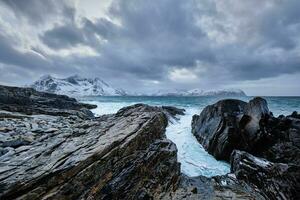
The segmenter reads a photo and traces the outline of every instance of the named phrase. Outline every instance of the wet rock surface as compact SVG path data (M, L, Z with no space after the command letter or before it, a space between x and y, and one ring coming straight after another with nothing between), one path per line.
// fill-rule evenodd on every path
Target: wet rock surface
M93 113L89 110L97 107L94 105L86 104L77 102L76 99L63 95L59 95L48 93L43 92L39 92L31 88L24 88L4 86L0 85L0 110L12 112L17 112L29 115L38 114L42 114L58 116L65 116L76 115L81 118L89 118L93 117Z
M0 99L0 199L176 199L270 199L274 197L284 199L293 199L299 190L298 186L299 158L299 116L296 112L287 117L274 118L265 107L255 101L248 108L246 103L238 102L238 107L235 101L225 102L221 110L215 110L214 114L208 113L210 117L207 122L213 119L216 112L222 122L224 116L239 116L231 119L230 123L236 122L240 123L243 113L247 113L247 120L235 127L234 131L242 127L250 133L255 135L259 132L276 132L276 136L270 137L268 145L260 151L254 152L272 161L263 161L247 153L232 150L231 159L232 174L208 178L202 176L196 177L188 177L180 173L180 165L177 161L177 148L170 140L166 139L165 131L169 118L184 114L184 110L173 107L154 107L143 104L138 104L120 109L116 114L91 117L88 109L94 106L79 103L69 97L42 93L37 93L33 90L7 87L0 87L2 91ZM213 122L207 130L216 130ZM254 150L249 142L248 150ZM203 141L213 137L203 137ZM222 115L226 111L231 115ZM252 141L258 141L256 135ZM236 148L234 143L229 146ZM261 165L265 162L269 163L266 165ZM218 137L224 133L220 132Z
M248 153L243 151L236 150L232 153L231 160L231 171L233 171L238 179L243 180L251 185L255 186L262 191L266 198L271 199L299 199L300 184L300 171L299 166L293 164L279 163L274 163L269 161L265 159L256 157Z
M300 160L300 122L299 114L295 112L288 116L284 116L274 117L269 110L265 99L257 97L247 103L239 100L222 100L205 108L200 115L194 115L192 123L192 132L207 151L218 159L229 161L231 160L231 171L236 174L238 179L253 187L257 187L266 199L299 199L300 184Z
M247 104L242 101L229 99L220 101L215 104L207 106L201 113L200 115L194 115L192 121L192 132L205 149L211 154L218 159L229 160L230 155L232 151L236 147L233 145L238 145L243 146L239 142L241 138L237 129L237 120L244 110Z
M234 174L230 174L222 176L217 176L212 178L208 178L203 176L195 177L188 177L184 175L180 176L180 181L178 187L175 191L166 194L161 198L164 199L178 200L183 199L195 200L204 199L215 199L219 200L224 199L241 199L245 200L254 199L266 199L256 187L257 186L251 186L244 182L237 179Z
M122 109L114 115L104 115L98 118L87 120L83 120L75 115L67 117L43 115L32 115L25 118L0 118L0 144L1 148L0 165L0 199L107 199L142 199L153 198L176 188L180 173L180 166L176 157L177 150L175 145L165 137L165 128L167 124L167 116L158 108L140 104Z

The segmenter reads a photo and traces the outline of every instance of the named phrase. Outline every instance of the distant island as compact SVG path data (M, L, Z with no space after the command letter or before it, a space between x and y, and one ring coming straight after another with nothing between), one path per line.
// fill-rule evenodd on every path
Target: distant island
M229 89L213 90L205 91L200 89L184 90L175 89L167 90L161 90L151 93L139 93L128 91L123 90L125 89L115 88L113 87L103 80L99 78L87 78L76 75L64 78L57 78L50 75L44 75L38 80L29 86L39 91L57 94L62 94L75 97L86 96L220 96L224 97L237 96L246 96L245 92L239 89Z

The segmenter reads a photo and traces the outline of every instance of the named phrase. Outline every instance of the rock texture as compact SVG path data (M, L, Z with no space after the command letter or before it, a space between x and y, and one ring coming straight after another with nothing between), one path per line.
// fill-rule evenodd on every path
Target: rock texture
M237 130L237 123L239 116L243 113L244 109L247 104L245 102L238 100L233 100L229 99L220 101L215 104L208 106L202 111L200 115L194 115L192 122L192 132L207 151L213 155L218 159L229 160L230 155L232 151L235 147L234 145L243 145L237 141L241 140L240 134Z
M177 150L175 145L165 137L165 128L167 124L167 117L161 108L139 104L124 108L114 115L105 115L95 119L83 120L73 116L68 117L43 115L24 115L18 114L16 118L12 117L0 118L0 139L1 143L0 166L0 199L144 199L157 198L166 192L176 189L180 173L180 166L177 162Z
M175 191L165 194L162 199L167 200L171 199L172 200L177 200L186 199L191 200L208 199L206 200L212 199L217 200L232 199L247 200L251 199L262 200L266 199L255 186L250 186L244 182L237 179L234 174L227 174L229 175L220 176L209 178L203 176L195 177L188 177L184 175L181 176L178 188Z
M251 185L251 187L257 187L267 199L300 199L300 138L300 116L295 112L289 116L284 116L274 117L268 108L266 100L258 97L252 100L248 103L238 100L223 100L207 107L202 111L200 115L194 115L192 123L192 132L207 151L218 159L227 160L231 160L231 171L236 174L237 178Z
M154 107L143 104L138 104L120 109L116 114L94 117L88 109L95 107L91 105L78 103L75 99L64 96L38 92L32 89L0 86L0 199L89 199L241 199L298 199L299 183L299 116L296 112L287 117L274 118L268 110L263 99L255 99L248 104L240 101L230 100L219 102L217 106L207 109L208 120L203 116L193 117L207 127L203 129L199 126L197 130L205 130L207 134L218 134L213 136L202 135L207 147L216 146L221 156L222 147L226 154L231 153L231 162L232 174L210 178L200 177L188 177L180 174L180 165L177 161L177 148L165 135L165 129L171 118L184 114L184 110L168 106ZM256 157L242 151L232 150L240 146L231 139L244 134L246 139L241 140L248 150L267 158L271 161ZM263 149L253 147L263 141L267 141Z
M94 105L79 103L73 98L63 95L59 95L42 92L39 92L31 88L25 88L2 86L0 84L0 110L3 110L13 112L17 112L30 115L37 114L43 114L57 116L66 116L75 115L81 118L89 118L93 117L93 113L89 110L97 107Z
M243 151L235 150L232 155L231 160L231 170L236 174L237 178L253 185L262 190L266 198L271 199L300 199L300 171L299 166L291 164L279 163L274 163L269 161L265 159L256 157L248 153Z
M268 120L273 117L268 108L266 100L258 97L252 100L248 103L238 100L229 99L227 100L222 100L212 105L207 106L201 113L200 115L194 115L192 123L192 132L207 151L213 155L218 159L229 161L231 153L234 149L238 149L250 152L262 152L262 148L266 148L273 143L270 132L266 130ZM273 128L273 123L272 125L268 128ZM264 145L260 144L264 143Z

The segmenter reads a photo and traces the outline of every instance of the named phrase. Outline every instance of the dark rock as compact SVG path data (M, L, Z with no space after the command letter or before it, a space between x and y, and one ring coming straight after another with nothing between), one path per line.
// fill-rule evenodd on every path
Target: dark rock
M207 151L218 159L229 160L231 154L231 169L236 175L239 180L243 181L252 188L256 188L266 199L299 199L300 165L300 120L296 112L289 116L284 116L274 117L267 107L267 102L261 98L255 98L248 103L237 100L223 100L205 108L201 113L200 116L196 115L193 117L192 128L192 132Z
M180 115L184 115L185 113L185 109L182 109L171 106L162 106L162 109L166 111L172 115L173 116Z
M76 99L63 95L59 95L48 93L43 92L39 92L31 88L9 87L0 85L0 110L23 113L29 115L39 114L56 115L67 116L72 115L76 115L82 118L88 118L93 117L92 113L89 109L97 108L96 106L77 102Z
M218 159L229 160L230 155L233 149L238 145L242 147L241 139L242 139L238 130L238 122L242 115L244 111L247 104L242 101L229 99L220 101L215 104L207 106L201 113L200 116L196 115L193 116L192 125L192 132L200 143L201 143L206 150Z
M261 190L265 194L268 199L300 199L300 172L299 165L290 165L282 163L273 163L265 159L256 157L246 152L242 151L235 150L232 154L231 159L231 171L234 172L238 179L246 181L248 183L253 185Z
M297 113L297 111L294 111L291 115L291 117L295 118L300 119L300 114Z
M184 175L181 176L178 188L174 191L166 194L161 199L169 199L176 200L187 199L191 200L206 199L215 199L219 200L224 199L241 199L245 200L252 199L265 199L265 197L254 187L249 186L244 182L237 180L234 175L230 174L228 175L220 176L209 178L203 176L195 177L188 177Z
M133 199L155 199L164 194L176 190L180 175L180 165L177 161L177 150L175 145L165 137L165 129L168 122L166 114L159 108L139 104L121 109L116 115L107 115L88 120L81 120L74 118L40 115L34 115L27 119L0 118L0 127L15 128L15 133L0 133L0 137L9 140L28 133L33 126L37 126L44 132L30 132L33 139L31 143L24 146L18 146L14 151L9 147L1 148L0 157L0 199Z
M258 156L262 156L279 142L293 142L291 143L299 148L300 144L300 120L290 116L286 117L282 116L277 118L273 117L268 108L267 103L264 99L257 97L250 101L248 104L238 100L222 100L212 105L208 106L201 112L200 116L196 115L193 117L192 126L192 132L207 151L218 159L226 160L229 161L230 155L234 149L244 150Z
M9 147L16 148L21 146L30 144L30 141L27 140L23 138L17 138L19 139L15 139L7 141L1 142L0 140L0 146L4 148L7 147Z
M177 115L184 115L185 110L170 106L164 106L160 107L156 106L151 106L144 104L136 104L131 106L125 107L119 110L116 114L117 116L120 115L126 116L131 114L133 112L147 112L152 111L161 112L165 114L168 119L173 118L177 119L176 116Z

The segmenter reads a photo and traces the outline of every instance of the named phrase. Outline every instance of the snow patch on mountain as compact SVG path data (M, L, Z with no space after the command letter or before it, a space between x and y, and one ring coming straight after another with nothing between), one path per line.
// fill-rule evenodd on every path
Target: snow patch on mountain
M151 96L246 96L245 92L239 89L229 89L217 90L213 90L205 91L200 89L184 90L180 90L176 89L174 90L168 90L163 91L161 90L157 92L150 95Z
M75 97L84 96L123 96L128 94L124 90L120 89L116 89L112 87L108 84L99 78L93 78L95 79L81 77L78 75L71 76L66 78L56 78L50 75L45 75L35 82L30 86L38 91L40 91L58 94L62 94Z
M110 85L99 78L84 78L77 75L72 76L65 78L56 78L50 75L45 75L31 85L29 86L37 90L46 92L58 94L62 94L74 97L89 96L152 96L226 96L247 96L242 90L238 89L232 89L214 90L206 91L199 89L186 90L180 89L163 89L153 93L148 93L126 92L122 89L117 89L110 86Z

